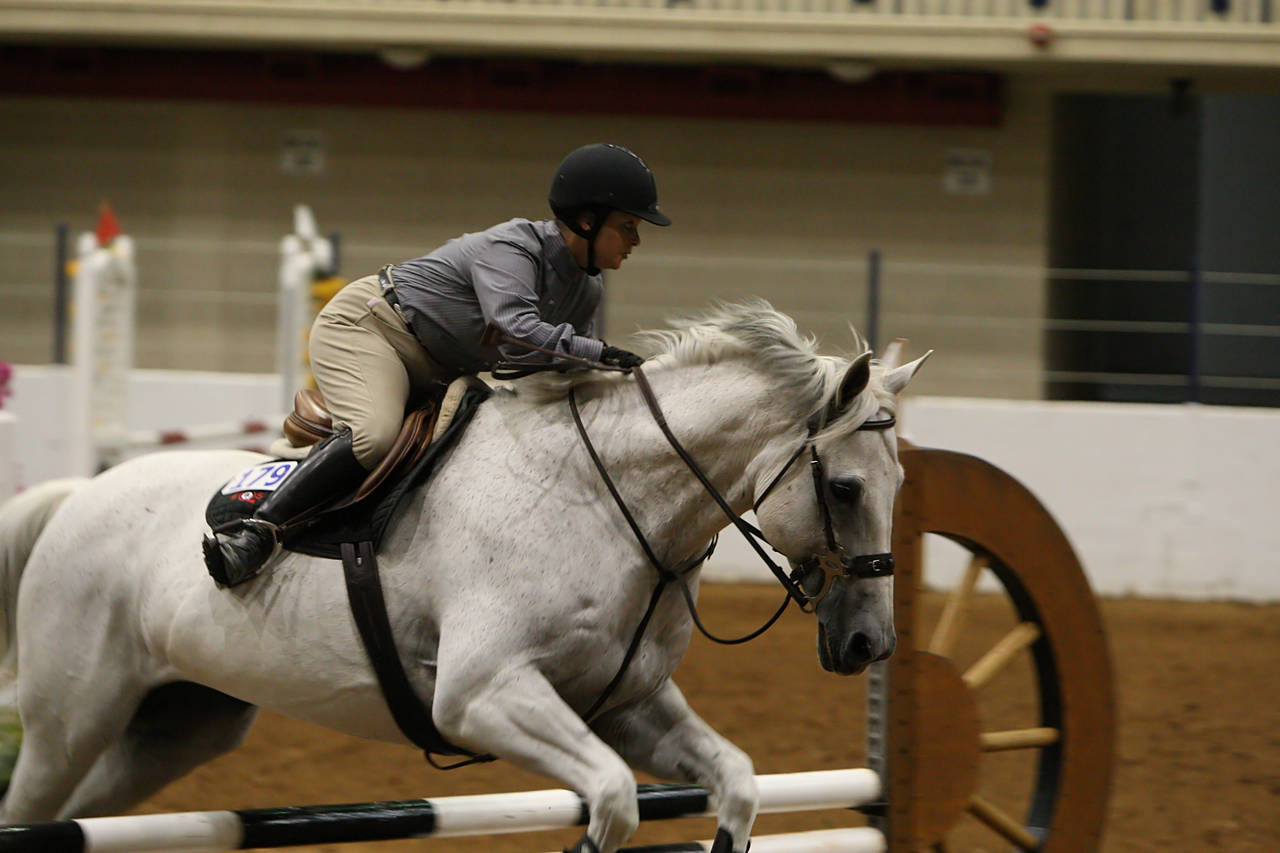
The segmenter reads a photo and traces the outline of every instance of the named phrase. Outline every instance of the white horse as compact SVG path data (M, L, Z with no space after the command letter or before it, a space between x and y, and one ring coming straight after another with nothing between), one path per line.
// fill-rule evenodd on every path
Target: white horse
M522 380L485 402L456 447L388 529L380 560L391 625L412 683L447 740L556 779L583 795L591 810L587 835L572 849L613 853L638 827L634 769L709 788L717 805L721 839L716 849L744 853L758 802L750 759L695 715L671 678L691 638L691 621L679 590L668 585L625 676L589 725L581 716L615 675L658 579L587 456L565 401L571 385L603 462L659 557L673 568L701 553L726 520L645 411L634 377L587 372ZM216 588L202 565L203 509L218 487L263 457L237 450L153 454L120 465L89 481L57 483L22 495L0 510L0 582L5 610L5 672L15 676L25 738L3 806L3 821L21 823L118 813L241 741L260 707L367 738L408 744L393 721L355 629L338 562L290 554L257 579L231 589ZM660 354L644 366L671 428L738 514L774 485L757 511L761 529L813 593L825 580L811 558L830 555L807 447L812 446L825 468L824 497L838 543L851 555L888 552L893 502L902 477L893 429L858 430L870 418L885 420L922 359L894 369L873 365L868 351L851 360L819 356L790 319L757 302L727 307L650 336ZM816 607L823 666L853 674L893 651L892 577L841 577ZM806 428L811 416L826 411L829 420L815 437Z

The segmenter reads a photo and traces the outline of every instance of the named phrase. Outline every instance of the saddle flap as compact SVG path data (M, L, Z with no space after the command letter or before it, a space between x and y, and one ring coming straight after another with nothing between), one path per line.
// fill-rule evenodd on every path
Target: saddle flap
M360 502L379 488L385 481L408 471L421 459L431 441L438 410L435 400L428 400L422 408L407 414L395 442L381 462L362 483L350 503Z
M490 388L475 376L464 376L451 383L441 399L428 399L422 407L407 414L395 442L379 464L362 483L359 489L340 506L349 506L363 501L386 484L406 474L420 461L433 441L447 430L468 392L487 398ZM302 388L295 396L294 411L287 416L283 430L290 449L308 448L333 433L332 417L319 390ZM281 452L280 456L293 456Z

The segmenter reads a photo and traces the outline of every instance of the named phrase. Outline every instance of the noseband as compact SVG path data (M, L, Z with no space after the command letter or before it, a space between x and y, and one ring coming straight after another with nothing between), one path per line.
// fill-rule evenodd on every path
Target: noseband
M757 510L807 448L810 454L810 465L817 504L821 511L827 550L826 554L810 557L797 566L790 578L797 586L815 569L821 569L824 574L822 586L815 596L804 593L805 599L797 602L808 613L827 595L836 579L869 579L893 576L895 565L893 555L888 552L872 554L850 555L839 542L836 535L829 500L829 490L822 461L817 452L814 438L823 426L822 418L816 416L808 423L808 436L753 504L753 513ZM882 418L870 419L858 426L856 431L882 431L895 427L896 419L891 414Z

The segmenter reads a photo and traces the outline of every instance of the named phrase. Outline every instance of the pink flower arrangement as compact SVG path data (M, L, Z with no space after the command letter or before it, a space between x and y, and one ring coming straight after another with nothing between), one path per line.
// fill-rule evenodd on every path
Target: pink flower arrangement
M3 408L5 398L13 394L9 384L13 374L12 368L9 363L0 361L0 408Z

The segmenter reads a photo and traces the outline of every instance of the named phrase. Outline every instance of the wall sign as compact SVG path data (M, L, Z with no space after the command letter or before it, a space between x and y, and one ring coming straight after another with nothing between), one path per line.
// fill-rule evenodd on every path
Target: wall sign
M985 149L948 149L945 156L943 184L946 193L959 195L985 195L991 192L991 152Z
M286 174L300 176L317 176L323 174L325 169L325 146L323 132L316 130L289 130L284 135L281 157L281 169Z

